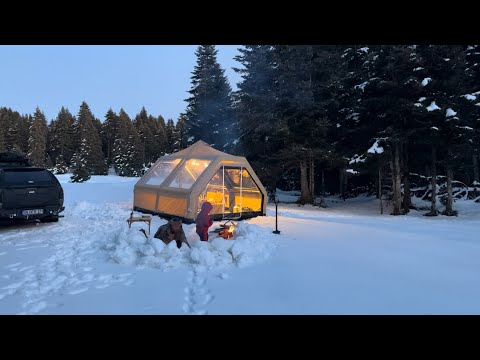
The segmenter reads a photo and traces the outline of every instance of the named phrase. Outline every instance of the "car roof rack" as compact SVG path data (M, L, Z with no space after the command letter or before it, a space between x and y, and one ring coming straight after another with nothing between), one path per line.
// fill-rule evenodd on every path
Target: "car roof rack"
M0 152L0 167L26 167L31 166L29 159L25 156L17 153L11 152Z

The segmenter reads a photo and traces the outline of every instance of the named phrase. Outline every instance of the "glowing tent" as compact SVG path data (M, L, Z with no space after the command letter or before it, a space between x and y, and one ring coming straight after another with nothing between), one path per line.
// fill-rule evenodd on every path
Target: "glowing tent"
M208 201L212 203L213 209L210 214L213 220L228 219L242 219L266 214L267 192L248 162L244 157L235 156L216 150L201 140L189 147L173 154L160 157L155 163L134 186L134 210L168 217L175 216L180 217L186 222L194 222L203 202Z

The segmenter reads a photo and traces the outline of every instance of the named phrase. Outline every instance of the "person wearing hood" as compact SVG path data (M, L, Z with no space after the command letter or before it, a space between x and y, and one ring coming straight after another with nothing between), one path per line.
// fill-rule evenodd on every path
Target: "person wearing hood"
M213 207L211 203L207 201L202 204L201 210L198 214L196 220L196 231L199 236L201 241L208 241L208 231L209 227L213 224L213 222L210 218L209 214Z
M163 241L167 246L171 241L176 240L177 248L181 248L181 244L184 243L189 247L190 247L185 235L184 231L182 227L182 220L178 218L172 218L168 223L161 226L159 228L153 237Z

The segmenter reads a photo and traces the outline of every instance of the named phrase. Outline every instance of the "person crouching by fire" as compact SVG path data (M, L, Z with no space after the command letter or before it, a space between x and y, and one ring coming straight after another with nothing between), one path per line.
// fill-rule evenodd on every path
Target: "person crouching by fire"
M184 231L182 227L182 220L178 218L172 218L168 223L161 226L159 228L153 237L163 241L167 245L174 240L176 241L177 248L181 248L181 244L184 243L189 247L190 247L186 238Z
M209 227L213 224L213 222L210 218L209 214L213 207L211 203L207 201L202 204L202 206L201 210L197 216L196 221L196 231L199 236L201 241L208 241L208 231Z

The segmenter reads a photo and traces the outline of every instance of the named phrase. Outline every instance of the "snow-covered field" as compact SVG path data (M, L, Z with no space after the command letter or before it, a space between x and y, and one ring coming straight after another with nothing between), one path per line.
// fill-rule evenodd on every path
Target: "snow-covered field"
M327 199L328 208L300 207L294 204L279 204L279 235L271 234L275 227L275 205L268 205L268 216L240 222L235 240L212 239L208 244L199 242L193 225L183 225L192 248L177 249L174 242L167 246L155 239L146 239L139 230L147 225L135 222L130 230L125 220L130 216L135 179L112 176L95 176L85 184L68 183L69 175L59 175L59 179L65 190L66 211L58 223L25 224L0 228L0 314L480 314L480 290L477 283L480 272L480 241L477 236L480 225L480 205L466 200L454 204L461 216L428 218L415 211L405 216L379 215L377 199L362 197L347 201ZM155 216L152 222L152 234L167 221ZM281 200L292 200L294 194L284 192Z

